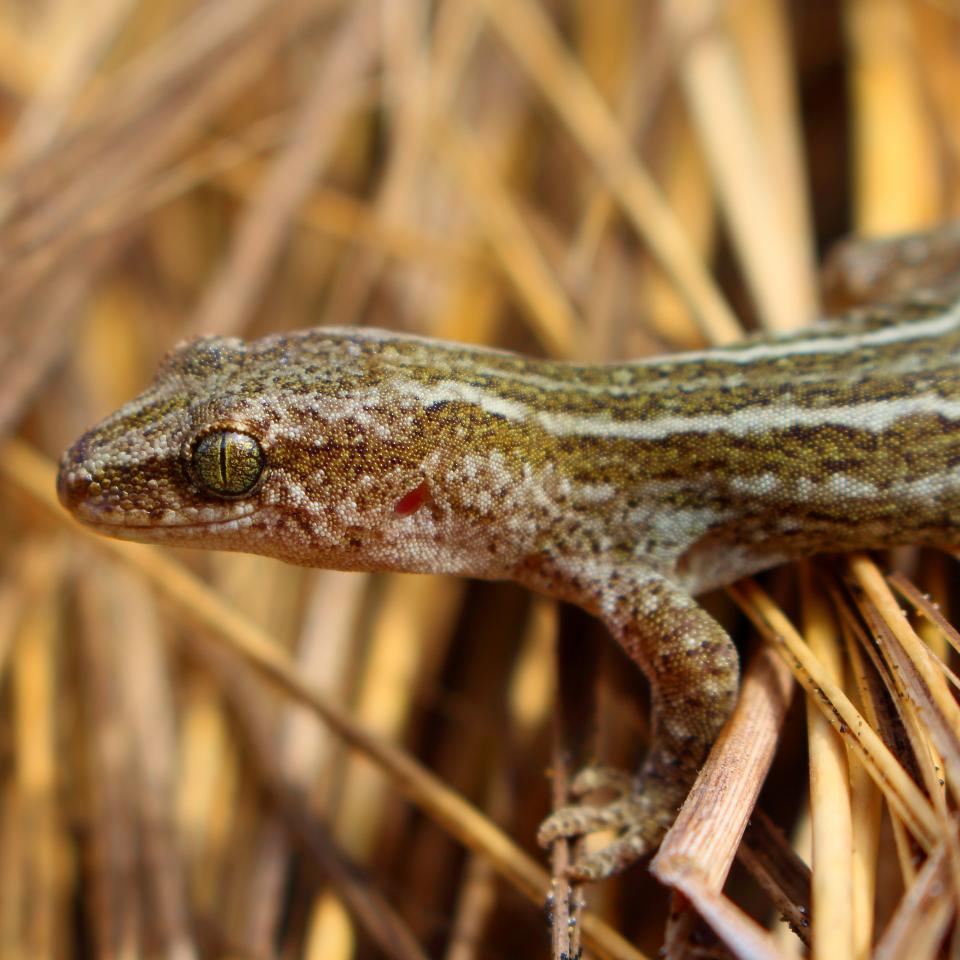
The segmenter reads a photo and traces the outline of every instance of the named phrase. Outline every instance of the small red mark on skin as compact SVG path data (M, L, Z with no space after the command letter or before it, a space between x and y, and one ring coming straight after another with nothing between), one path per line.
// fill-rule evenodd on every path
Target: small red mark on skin
M397 501L394 507L394 511L395 515L402 517L411 515L419 509L425 501L429 489L426 479L415 488L407 493Z

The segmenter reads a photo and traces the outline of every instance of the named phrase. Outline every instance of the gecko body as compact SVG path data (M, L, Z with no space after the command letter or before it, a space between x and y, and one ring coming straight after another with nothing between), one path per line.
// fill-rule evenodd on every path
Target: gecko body
M367 329L317 329L253 341L207 337L179 347L167 358L148 390L82 437L63 457L58 483L61 501L83 522L111 536L144 541L261 553L299 564L344 569L442 572L513 581L580 605L600 618L650 680L656 731L633 787L605 806L575 805L555 813L541 828L542 842L612 826L618 833L611 845L577 861L575 876L598 879L626 866L658 844L736 699L737 654L724 631L691 597L782 561L812 553L899 544L960 545L960 305L920 304L871 309L794 336L619 365L585 367Z

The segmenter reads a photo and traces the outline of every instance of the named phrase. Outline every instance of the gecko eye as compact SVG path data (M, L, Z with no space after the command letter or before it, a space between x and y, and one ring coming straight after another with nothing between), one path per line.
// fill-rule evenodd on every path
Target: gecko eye
M228 430L219 430L202 435L194 445L191 455L191 462L196 480L210 494L225 498L237 497L249 493L257 484L263 472L265 461L263 450L259 442L250 435Z

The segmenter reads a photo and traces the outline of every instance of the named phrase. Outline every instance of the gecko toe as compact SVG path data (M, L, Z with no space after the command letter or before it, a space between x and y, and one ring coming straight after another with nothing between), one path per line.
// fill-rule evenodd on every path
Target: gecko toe
M570 787L571 794L578 798L590 793L603 790L611 791L617 799L628 796L635 788L635 777L619 768L598 764L585 767L578 772Z
M577 858L568 870L568 876L573 880L583 882L596 882L621 872L652 852L656 844L640 827L629 830L614 841L599 850Z
M629 824L634 817L634 804L626 799L602 805L576 804L560 808L544 820L538 832L538 843L542 846L547 846L557 839L578 837L601 830L619 829Z

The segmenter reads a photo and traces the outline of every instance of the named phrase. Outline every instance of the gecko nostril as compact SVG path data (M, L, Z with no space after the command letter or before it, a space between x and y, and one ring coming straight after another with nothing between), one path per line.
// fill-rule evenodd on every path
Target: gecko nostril
M71 512L75 512L76 508L86 497L91 477L88 471L84 467L86 443L81 439L65 453L61 459L56 480L56 487L58 498L61 504Z

